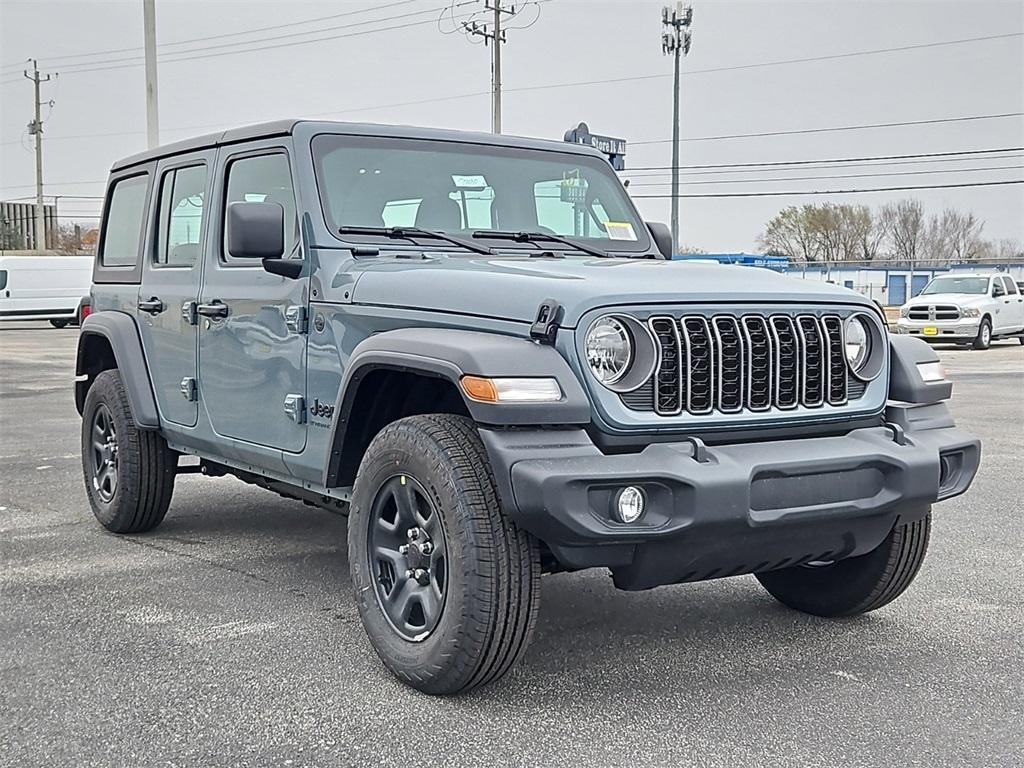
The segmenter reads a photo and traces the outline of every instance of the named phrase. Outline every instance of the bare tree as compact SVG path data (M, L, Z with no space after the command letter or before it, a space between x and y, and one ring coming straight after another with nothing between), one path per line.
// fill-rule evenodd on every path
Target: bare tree
M926 233L926 225L922 203L918 200L906 199L887 204L880 210L880 219L886 230L890 254L893 260L909 265L913 269L921 255Z

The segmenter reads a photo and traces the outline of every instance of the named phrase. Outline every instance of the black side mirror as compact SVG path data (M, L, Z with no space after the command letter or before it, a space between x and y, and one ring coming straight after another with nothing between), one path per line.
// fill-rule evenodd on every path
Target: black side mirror
M645 222L655 243L659 251L665 259L672 259L674 249L673 245L671 232L666 224L659 222Z
M272 259L280 259L284 252L284 209L279 203L257 202L235 202L229 204L227 214L227 244L228 252L233 258Z

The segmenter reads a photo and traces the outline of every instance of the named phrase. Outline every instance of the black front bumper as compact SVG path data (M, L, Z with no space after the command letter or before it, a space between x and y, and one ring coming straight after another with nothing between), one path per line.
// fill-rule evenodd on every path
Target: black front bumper
M980 457L979 440L954 426L944 404L921 406L890 405L885 419L895 425L856 429L843 435L700 447L691 442L651 444L638 453L608 455L601 453L584 430L481 430L506 511L519 525L542 540L565 568L611 567L618 587L632 589L775 569L818 560L833 560L865 553L878 546L899 519L905 522L924 516L932 503L965 492L976 473ZM616 521L612 511L617 491L627 485L643 488L647 503L643 516L633 525Z

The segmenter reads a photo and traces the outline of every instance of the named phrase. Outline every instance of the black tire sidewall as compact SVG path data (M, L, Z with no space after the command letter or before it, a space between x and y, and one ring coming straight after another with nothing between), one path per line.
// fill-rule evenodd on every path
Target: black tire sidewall
M350 570L359 610L367 633L379 656L390 669L403 679L417 679L432 671L440 671L461 661L451 655L451 649L472 642L467 617L480 612L478 587L473 576L477 568L474 538L478 533L450 471L450 464L442 449L424 434L422 441L414 442L412 429L400 424L400 429L389 428L369 448L357 476L349 519L348 546ZM377 588L368 551L368 530L374 498L382 485L392 477L404 474L415 479L429 495L445 531L447 552L447 580L442 614L435 629L423 641L409 641L399 635L385 615L377 597ZM460 676L457 668L447 670L446 675Z
M990 347L992 339L992 325L988 317L983 318L976 338L973 345L975 349L982 350L988 349ZM984 331L987 325L989 330L987 343L986 343Z

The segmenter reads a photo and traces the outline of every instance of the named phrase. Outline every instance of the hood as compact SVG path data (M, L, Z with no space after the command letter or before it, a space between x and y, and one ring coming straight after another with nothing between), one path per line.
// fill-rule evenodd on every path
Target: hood
M585 312L600 307L635 304L706 302L732 302L841 303L871 306L869 301L851 290L820 282L793 278L765 269L715 264L643 259L605 259L567 255L563 258L472 257L432 255L425 259L387 258L360 260L354 267L353 303L377 304L532 322L543 299L554 299L564 307L562 327L574 327Z
M962 306L975 304L984 302L989 298L987 294L940 293L936 294L919 295L907 302L904 306L908 306L947 304Z

